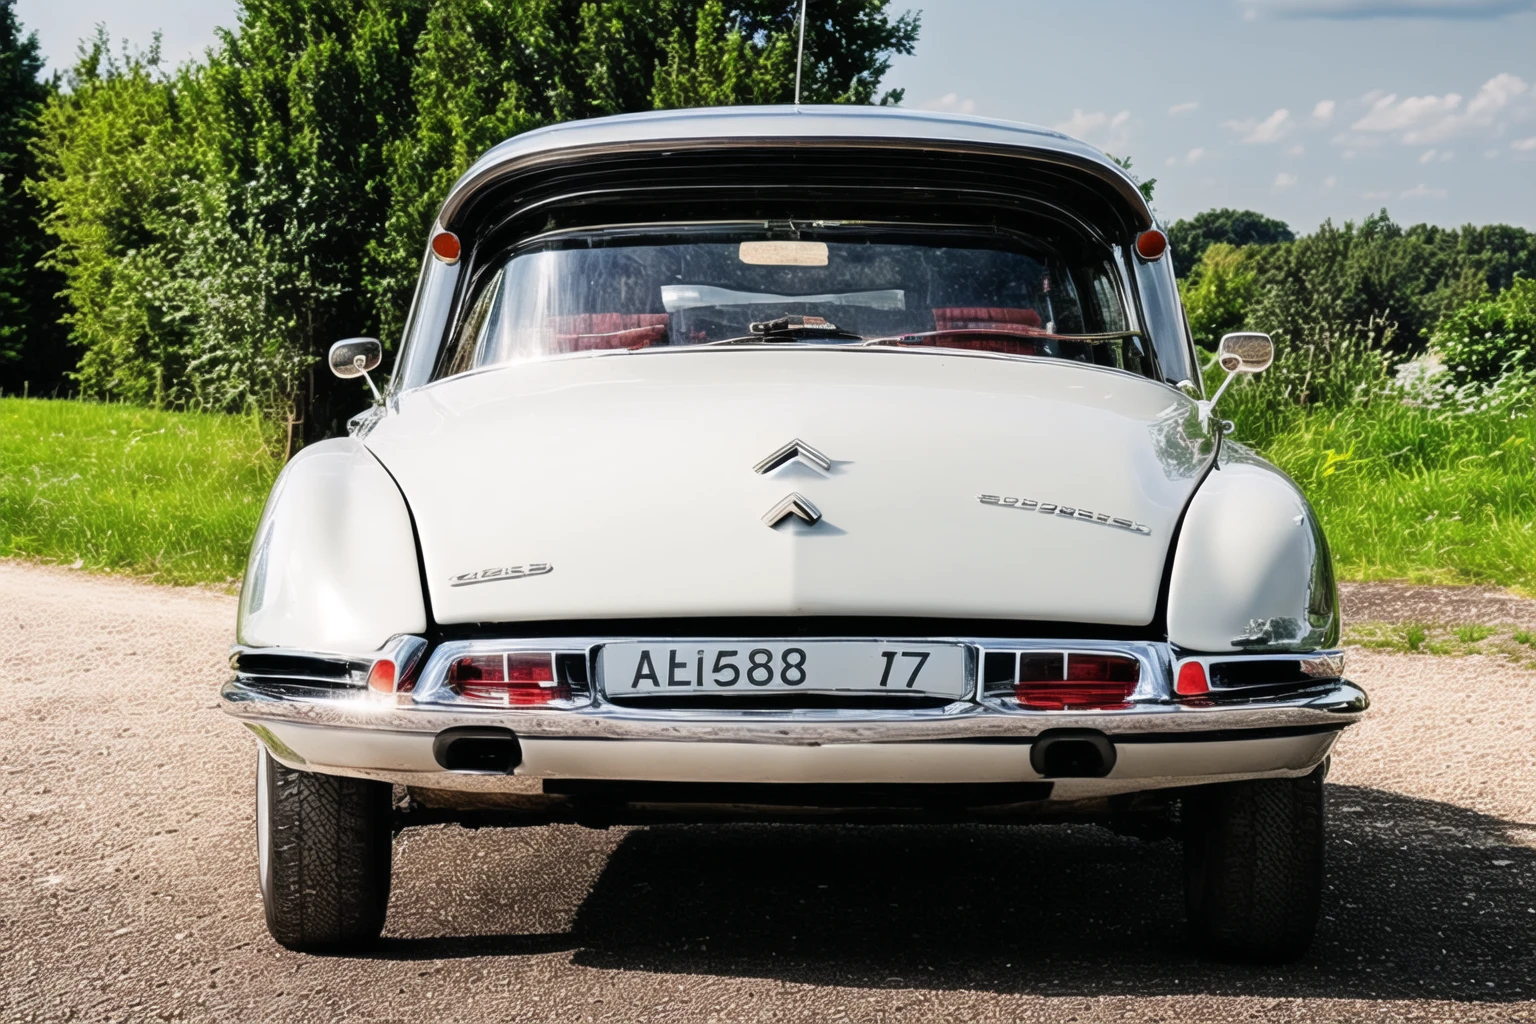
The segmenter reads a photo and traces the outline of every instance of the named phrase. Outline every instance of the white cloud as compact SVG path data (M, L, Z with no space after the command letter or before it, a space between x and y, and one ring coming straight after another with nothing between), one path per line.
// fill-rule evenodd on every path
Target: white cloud
M1489 149L1484 151L1484 158L1490 160L1496 159L1500 156L1500 152L1496 149Z
M1367 113L1352 124L1353 135L1342 135L1337 139L1352 144L1369 144L1368 140L1395 135L1403 144L1416 145L1440 142L1458 137L1499 131L1508 119L1522 117L1536 109L1536 92L1522 79L1510 73L1502 73L1486 81L1470 101L1463 104L1463 96L1454 92L1438 95L1399 97L1396 93L1366 95Z
M1285 152L1287 156L1297 157L1302 156L1305 152L1305 146L1300 143L1296 143L1288 148Z
M1494 19L1531 10L1530 0L1268 0L1264 5L1267 12L1281 19L1364 20L1381 19L1481 20ZM1251 1L1245 16L1251 20L1257 11Z
M1173 167L1181 164L1185 166L1193 166L1202 161L1207 153L1204 147L1193 147L1182 158L1176 157L1168 157L1165 162L1166 166Z
M1336 176L1332 175L1328 175L1323 181L1322 188L1325 191L1330 191L1336 186L1337 180Z
M1521 152L1531 152L1536 151L1536 136L1526 138L1514 141L1510 145L1511 149Z
M1177 104L1169 108L1168 113L1169 116L1178 116L1192 112L1199 108L1199 103L1195 101L1189 101Z
M1434 162L1446 162L1454 159L1455 153L1451 150L1439 150L1431 148L1420 155L1418 163L1423 164L1428 164Z
M1249 143L1268 143L1276 141L1285 135L1291 127L1289 110L1282 108L1275 111L1261 122L1250 119L1226 121L1223 126L1242 134L1242 141Z
M922 110L970 114L976 111L976 100L971 97L962 98L955 92L950 92L936 99L927 101L919 105L918 109Z
M1331 120L1336 108L1336 102L1330 99L1326 99L1318 102L1314 107L1312 117L1316 120L1323 122L1327 122Z
M1422 183L1418 185L1400 192L1399 197L1403 199L1436 198L1445 198L1448 194L1447 189L1430 187Z
M1131 118L1129 111L1123 110L1113 114L1103 111L1087 112L1074 108L1072 116L1066 121L1054 126L1057 131L1108 148L1122 147L1128 139L1126 127Z
M1295 186L1299 180L1296 175L1286 172L1280 172L1276 176L1271 187L1276 190L1281 190L1290 188Z
M1352 125L1356 131L1387 132L1409 131L1416 135L1425 131L1426 127L1453 115L1461 104L1462 96L1454 92L1441 96L1406 97L1400 100L1394 92L1378 98L1371 106L1367 114Z

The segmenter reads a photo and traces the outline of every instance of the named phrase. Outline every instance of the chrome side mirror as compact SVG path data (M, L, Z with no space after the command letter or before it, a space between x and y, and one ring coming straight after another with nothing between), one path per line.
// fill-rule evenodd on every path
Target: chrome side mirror
M1230 373L1258 373L1268 368L1273 363L1274 345L1270 335L1256 332L1227 333L1219 343L1217 355L1219 365Z
M1227 376L1211 399L1198 403L1202 426L1208 422L1213 407L1238 374L1254 374L1265 370L1273 363L1274 345L1271 337L1267 334L1256 332L1239 332L1224 335L1218 346L1217 355L1218 366L1227 371Z
M331 371L340 379L364 377L373 393L376 402L382 402L381 397L368 372L376 369L382 361L382 344L375 338L354 338L336 342L330 347L328 359Z

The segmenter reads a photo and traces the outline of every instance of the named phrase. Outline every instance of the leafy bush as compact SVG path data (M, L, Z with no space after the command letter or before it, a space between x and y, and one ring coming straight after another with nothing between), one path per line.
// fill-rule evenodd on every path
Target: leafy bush
M1479 383L1488 384L1510 372L1536 374L1536 278L1516 280L1498 296L1472 302L1455 311L1442 322L1433 337L1433 347L1457 384Z
M1222 335L1242 329L1257 291L1257 277L1248 264L1247 251L1225 243L1217 243L1208 248L1188 277L1177 282L1194 341L1205 348L1214 349Z

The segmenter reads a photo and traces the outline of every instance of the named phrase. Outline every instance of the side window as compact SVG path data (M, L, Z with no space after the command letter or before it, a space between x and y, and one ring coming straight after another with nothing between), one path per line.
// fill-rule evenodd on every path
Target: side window
M1095 320L1100 325L1098 329L1104 332L1122 331L1127 329L1123 306L1112 278L1103 270L1093 271L1093 301L1095 308Z
M480 363L479 355L485 351L489 340L494 334L500 322L503 297L502 281L503 271L498 269L482 286L468 314L461 323L450 346L450 356L440 376L453 376L473 368Z

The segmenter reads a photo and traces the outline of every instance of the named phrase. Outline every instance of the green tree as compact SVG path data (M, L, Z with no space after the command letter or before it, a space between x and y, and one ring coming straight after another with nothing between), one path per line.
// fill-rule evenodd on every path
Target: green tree
M416 114L408 134L394 143L388 191L392 199L386 230L370 248L369 286L375 297L375 319L387 344L400 334L432 218L452 183L490 146L522 131L566 120L669 107L792 101L799 4L793 0L531 0L490 4L475 0L435 0L418 43L412 85ZM912 53L920 23L915 14L890 15L890 0L815 0L807 20L804 102L868 103L873 100L894 53ZM883 94L881 103L900 102L900 90Z
M42 211L24 184L38 172L31 145L39 116L55 87L53 82L42 77L43 65L35 33L24 34L14 12L14 0L0 0L0 391L18 392L28 385L34 393L57 387L70 363L65 334L58 322L60 311L55 295L64 285L58 274L37 264L49 247L41 225Z
M1317 231L1292 242L1256 247L1252 255L1259 291L1250 313L1249 327L1271 333L1282 343L1299 344L1307 333L1321 328L1336 333L1374 322L1377 341L1384 342L1390 332L1395 352L1412 353L1423 349L1434 321L1421 301L1427 290L1422 267L1421 247L1405 240L1404 232L1383 210L1360 223L1346 222L1341 228L1326 221Z
M1224 208L1203 212L1190 219L1176 221L1168 230L1171 250L1179 276L1183 276L1200 263L1206 249L1215 244L1224 244L1232 246L1266 245L1294 241L1295 235L1286 224L1253 211L1243 211Z

